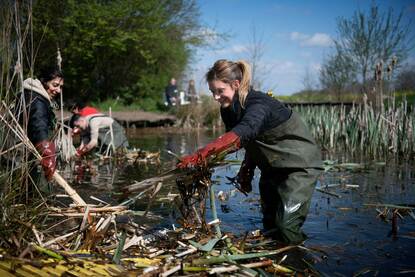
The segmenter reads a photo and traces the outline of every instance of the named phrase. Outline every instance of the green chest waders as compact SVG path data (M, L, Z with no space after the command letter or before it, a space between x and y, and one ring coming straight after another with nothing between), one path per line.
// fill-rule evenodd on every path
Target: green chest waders
M282 242L295 244L304 241L306 237L301 228L306 218L317 178L322 169L321 153L306 126L297 113L293 112L290 119L282 124L259 135L255 141L246 146L246 150L256 163L261 171L259 186L260 190L264 229L270 232L274 238Z
M129 147L129 144L125 134L124 128L116 121L114 120L110 129L109 127L104 128L100 128L99 131L98 139L101 146L101 152L106 150L106 148L110 146L112 141L112 143L115 149L117 149L121 147ZM111 134L111 130L112 128L112 132Z

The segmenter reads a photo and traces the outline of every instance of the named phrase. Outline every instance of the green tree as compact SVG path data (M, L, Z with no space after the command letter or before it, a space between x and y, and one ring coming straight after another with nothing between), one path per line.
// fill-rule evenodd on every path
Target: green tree
M77 1L73 0L59 1L37 0L33 12L35 45L39 47L36 59L37 69L54 62L57 47L61 48L65 78L65 94L90 100L99 101L119 97L126 103L145 100L153 105L161 99L164 86L171 77L181 75L192 56L192 49L203 44L203 37L199 31L199 10L194 0L151 0Z

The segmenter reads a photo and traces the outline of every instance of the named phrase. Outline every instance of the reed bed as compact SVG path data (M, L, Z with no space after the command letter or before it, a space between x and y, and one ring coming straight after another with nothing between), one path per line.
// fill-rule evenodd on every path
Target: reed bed
M309 126L314 136L324 150L340 152L339 151L347 152L352 156L363 155L375 158L390 156L399 157L406 159L412 159L415 155L415 111L405 100L395 107L391 106L380 110L366 103L353 105L352 107L340 106L329 106L297 107L295 108L303 117Z

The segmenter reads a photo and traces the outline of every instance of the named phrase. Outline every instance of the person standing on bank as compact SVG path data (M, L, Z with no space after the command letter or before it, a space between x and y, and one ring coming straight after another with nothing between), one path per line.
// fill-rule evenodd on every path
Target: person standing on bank
M82 157L94 149L99 144L104 152L112 145L116 149L129 146L128 140L127 140L124 129L117 121L110 117L103 114L93 114L86 116L82 116L75 114L72 118L73 126L69 126L73 129L76 128L80 128L81 144L77 149L75 153L76 157Z
M218 60L206 74L206 80L215 100L220 103L221 116L226 128L226 133L193 154L183 157L181 162L176 166L183 168L203 165L208 157L225 151L230 152L245 147L245 156L236 178L242 189L249 193L252 189L251 184L256 166L260 169L261 173L259 184L263 217L263 225L265 232L271 234L273 238L283 243L296 244L303 242L307 236L300 230L306 218L317 178L322 171L321 152L308 129L297 113L264 93L250 89L251 75L249 65L243 61Z
M50 181L56 169L56 152L55 145L52 139L53 131L55 128L55 115L52 107L56 107L58 105L52 100L61 93L64 82L63 72L55 68L48 68L40 73L39 79L27 78L23 83L23 92L24 102L20 101L20 103L26 105L23 109L18 106L15 111L26 111L27 115L27 134L29 139L40 153L42 157L41 164L46 178ZM21 123L24 116L22 112L18 117Z
M193 104L197 102L197 94L195 84L195 82L192 78L189 82L187 92L187 96L189 101Z
M174 103L178 102L176 101L177 97L178 91L175 78L171 78L170 82L169 83L165 88L165 96L168 108L169 107L171 107Z

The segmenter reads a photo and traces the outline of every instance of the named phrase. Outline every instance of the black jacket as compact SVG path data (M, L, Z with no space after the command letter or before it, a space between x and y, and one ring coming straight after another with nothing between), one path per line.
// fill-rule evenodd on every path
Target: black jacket
M18 117L21 124L23 123L24 111L25 110L28 116L27 134L31 142L35 145L40 142L44 140L48 140L49 136L52 132L54 128L55 124L55 115L53 111L50 103L48 99L41 95L36 92L28 90L24 90L24 103L21 102L21 105L25 104L24 110L22 109L16 109L16 112L19 112Z
M252 161L262 170L272 170L276 168L322 168L321 153L311 133L299 115L280 102L263 93L255 91L250 91L247 96L245 104L245 109L242 109L237 96L230 107L221 110L221 114L227 130L235 132L241 138L241 143Z
M226 128L226 132L231 130L234 132L240 137L242 145L244 145L250 141L254 140L258 135L279 125L288 120L291 114L291 110L284 105L284 104L261 92L252 90L247 95L245 102L245 109L242 108L237 95L235 94L232 105L227 108L221 108L221 116Z
M177 91L177 87L178 86L174 85L169 84L169 85L165 87L165 93L166 97L170 98L175 97L176 97Z

